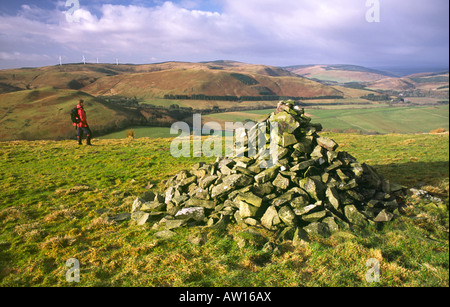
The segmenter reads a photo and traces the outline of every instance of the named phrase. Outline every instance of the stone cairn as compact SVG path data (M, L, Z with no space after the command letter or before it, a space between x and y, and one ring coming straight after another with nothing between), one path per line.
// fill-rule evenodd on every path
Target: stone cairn
M371 166L359 163L350 153L337 151L338 144L330 138L320 137L317 133L323 130L321 125L311 123L311 118L306 116L304 110L294 105L294 101L281 101L275 112L246 132L248 136L261 127L267 127L266 135L267 147L270 142L269 128L272 121L278 123L278 163L270 168L263 167L268 160L258 155L254 157L238 156L231 158L218 158L214 164L197 163L189 170L183 170L165 183L167 188L164 194L157 194L150 192L133 202L131 217L140 225L151 223L154 230L167 231L188 225L201 225L213 228L225 227L230 223L265 228L271 231L278 231L280 235L290 240L303 240L311 233L327 236L342 229L350 229L376 223L390 222L398 212L399 204L395 198L404 192L404 188L385 179Z

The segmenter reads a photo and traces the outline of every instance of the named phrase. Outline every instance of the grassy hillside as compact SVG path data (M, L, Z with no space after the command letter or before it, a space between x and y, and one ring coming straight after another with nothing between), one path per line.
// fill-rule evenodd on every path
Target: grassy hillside
M118 108L112 109L99 102L96 98L83 92L73 90L57 89L50 87L46 87L35 90L26 90L3 94L0 95L0 109L3 113L0 117L0 140L24 140L47 139L62 139L73 138L76 134L70 120L70 110L76 106L79 99L84 99L89 123L93 130L98 132L112 130L125 127L125 123L131 123L139 120L138 116L132 112Z
M30 89L50 86L61 89L80 89L104 77L165 71L176 70L193 70L216 71L230 71L278 77L283 76L294 76L296 75L280 68L269 66L249 64L229 61L218 61L214 62L197 63L177 62L170 62L155 64L138 65L124 64L119 65L105 64L67 64L60 66L49 66L37 68L28 68L0 70L0 88L5 92L16 89Z
M168 150L171 139L111 140L94 140L94 147L79 147L70 141L0 142L2 178L0 184L0 286L130 286L135 287L160 286L263 286L286 287L309 286L354 286L358 287L414 286L449 287L448 204L449 182L449 135L398 135L368 136L337 134L323 134L334 139L341 145L340 149L377 168L382 175L394 181L411 187L419 186L445 201L436 203L414 197L406 198L404 214L385 226L378 228L370 226L357 232L342 231L328 238L314 237L309 245L293 246L291 241L277 242L275 234L260 230L258 235L252 235L245 229L232 225L222 231L203 228L185 228L176 230L177 236L169 240L159 240L149 226L137 226L130 222L113 222L108 217L131 210L131 205L136 196L148 191L149 184L155 192L162 188L162 181L200 161L211 162L215 159L174 159ZM367 283L366 278L366 261L375 257L380 263L381 277L379 283ZM71 258L80 260L80 283L68 283L66 261ZM267 240L278 245L276 253L264 250L262 246Z
M251 96L270 95L304 97L310 97L336 95L341 95L341 92L312 81L296 77L271 77L260 75L238 74L254 81L250 84L236 77L236 73L218 70L198 70L174 69L176 70L160 71L154 72L112 76L103 78L83 88L83 91L95 96L119 95L129 97L137 97L143 99L151 99L164 97L166 95L195 95L202 94L210 96L216 95L221 96Z

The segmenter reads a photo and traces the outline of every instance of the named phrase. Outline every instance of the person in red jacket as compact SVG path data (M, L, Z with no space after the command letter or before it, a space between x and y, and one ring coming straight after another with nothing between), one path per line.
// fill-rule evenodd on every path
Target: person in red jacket
M80 118L80 122L77 124L73 123L75 124L73 125L77 127L77 136L78 144L82 146L82 141L84 133L86 135L86 139L87 145L92 146L91 142L92 134L92 133L87 122L86 111L85 113L84 106L84 100L79 100L79 102L77 106L79 118Z

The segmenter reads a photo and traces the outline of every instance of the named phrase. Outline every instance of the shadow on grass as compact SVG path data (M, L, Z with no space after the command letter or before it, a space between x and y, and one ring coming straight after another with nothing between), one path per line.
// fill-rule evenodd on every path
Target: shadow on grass
M445 179L448 186L449 171L449 161L443 161L441 162L411 162L395 164L379 165L372 165L384 178L396 183L404 185L411 188L427 185L436 186L441 186Z

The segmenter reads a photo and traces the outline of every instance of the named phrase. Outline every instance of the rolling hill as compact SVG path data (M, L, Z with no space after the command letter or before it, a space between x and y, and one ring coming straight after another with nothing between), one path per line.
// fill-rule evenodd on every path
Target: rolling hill
M215 61L198 63L171 62L143 65L81 64L2 70L0 72L0 107L4 115L0 117L0 140L33 139L52 139L71 138L74 133L68 116L69 112L82 97L87 103L88 119L93 130L101 134L124 128L129 125L142 124L167 125L179 119L182 114L171 114L167 109L174 101L163 99L167 95L179 95L234 96L238 97L249 96L257 99L268 95L279 96L309 97L330 96L344 96L341 91L314 81L299 77L293 73L278 67L251 64L229 61ZM104 96L118 96L123 98L144 101L158 100L159 109L146 109L105 102ZM206 101L199 105L205 109L229 107L226 102L215 101L210 103ZM258 102L254 101L252 106L257 107ZM246 109L250 105L245 103Z
M204 69L173 69L163 71L129 74L106 77L84 87L83 91L95 96L119 95L129 97L135 97L147 99L164 97L166 95L197 95L202 94L210 96L259 96L268 95L306 97L337 95L342 95L339 91L322 85L316 82L302 78L290 76L270 76L264 75L235 73L228 71Z
M449 77L449 72L445 71L446 72L426 73L415 74L399 78L388 78L380 80L373 82L366 83L366 87L372 89L403 91L410 90L437 91L442 90L446 90L448 93Z
M360 66L352 65L299 65L295 66L283 67L287 70L301 76L322 81L339 83L360 82L371 82L380 80L391 77L396 77L392 73L376 70Z

